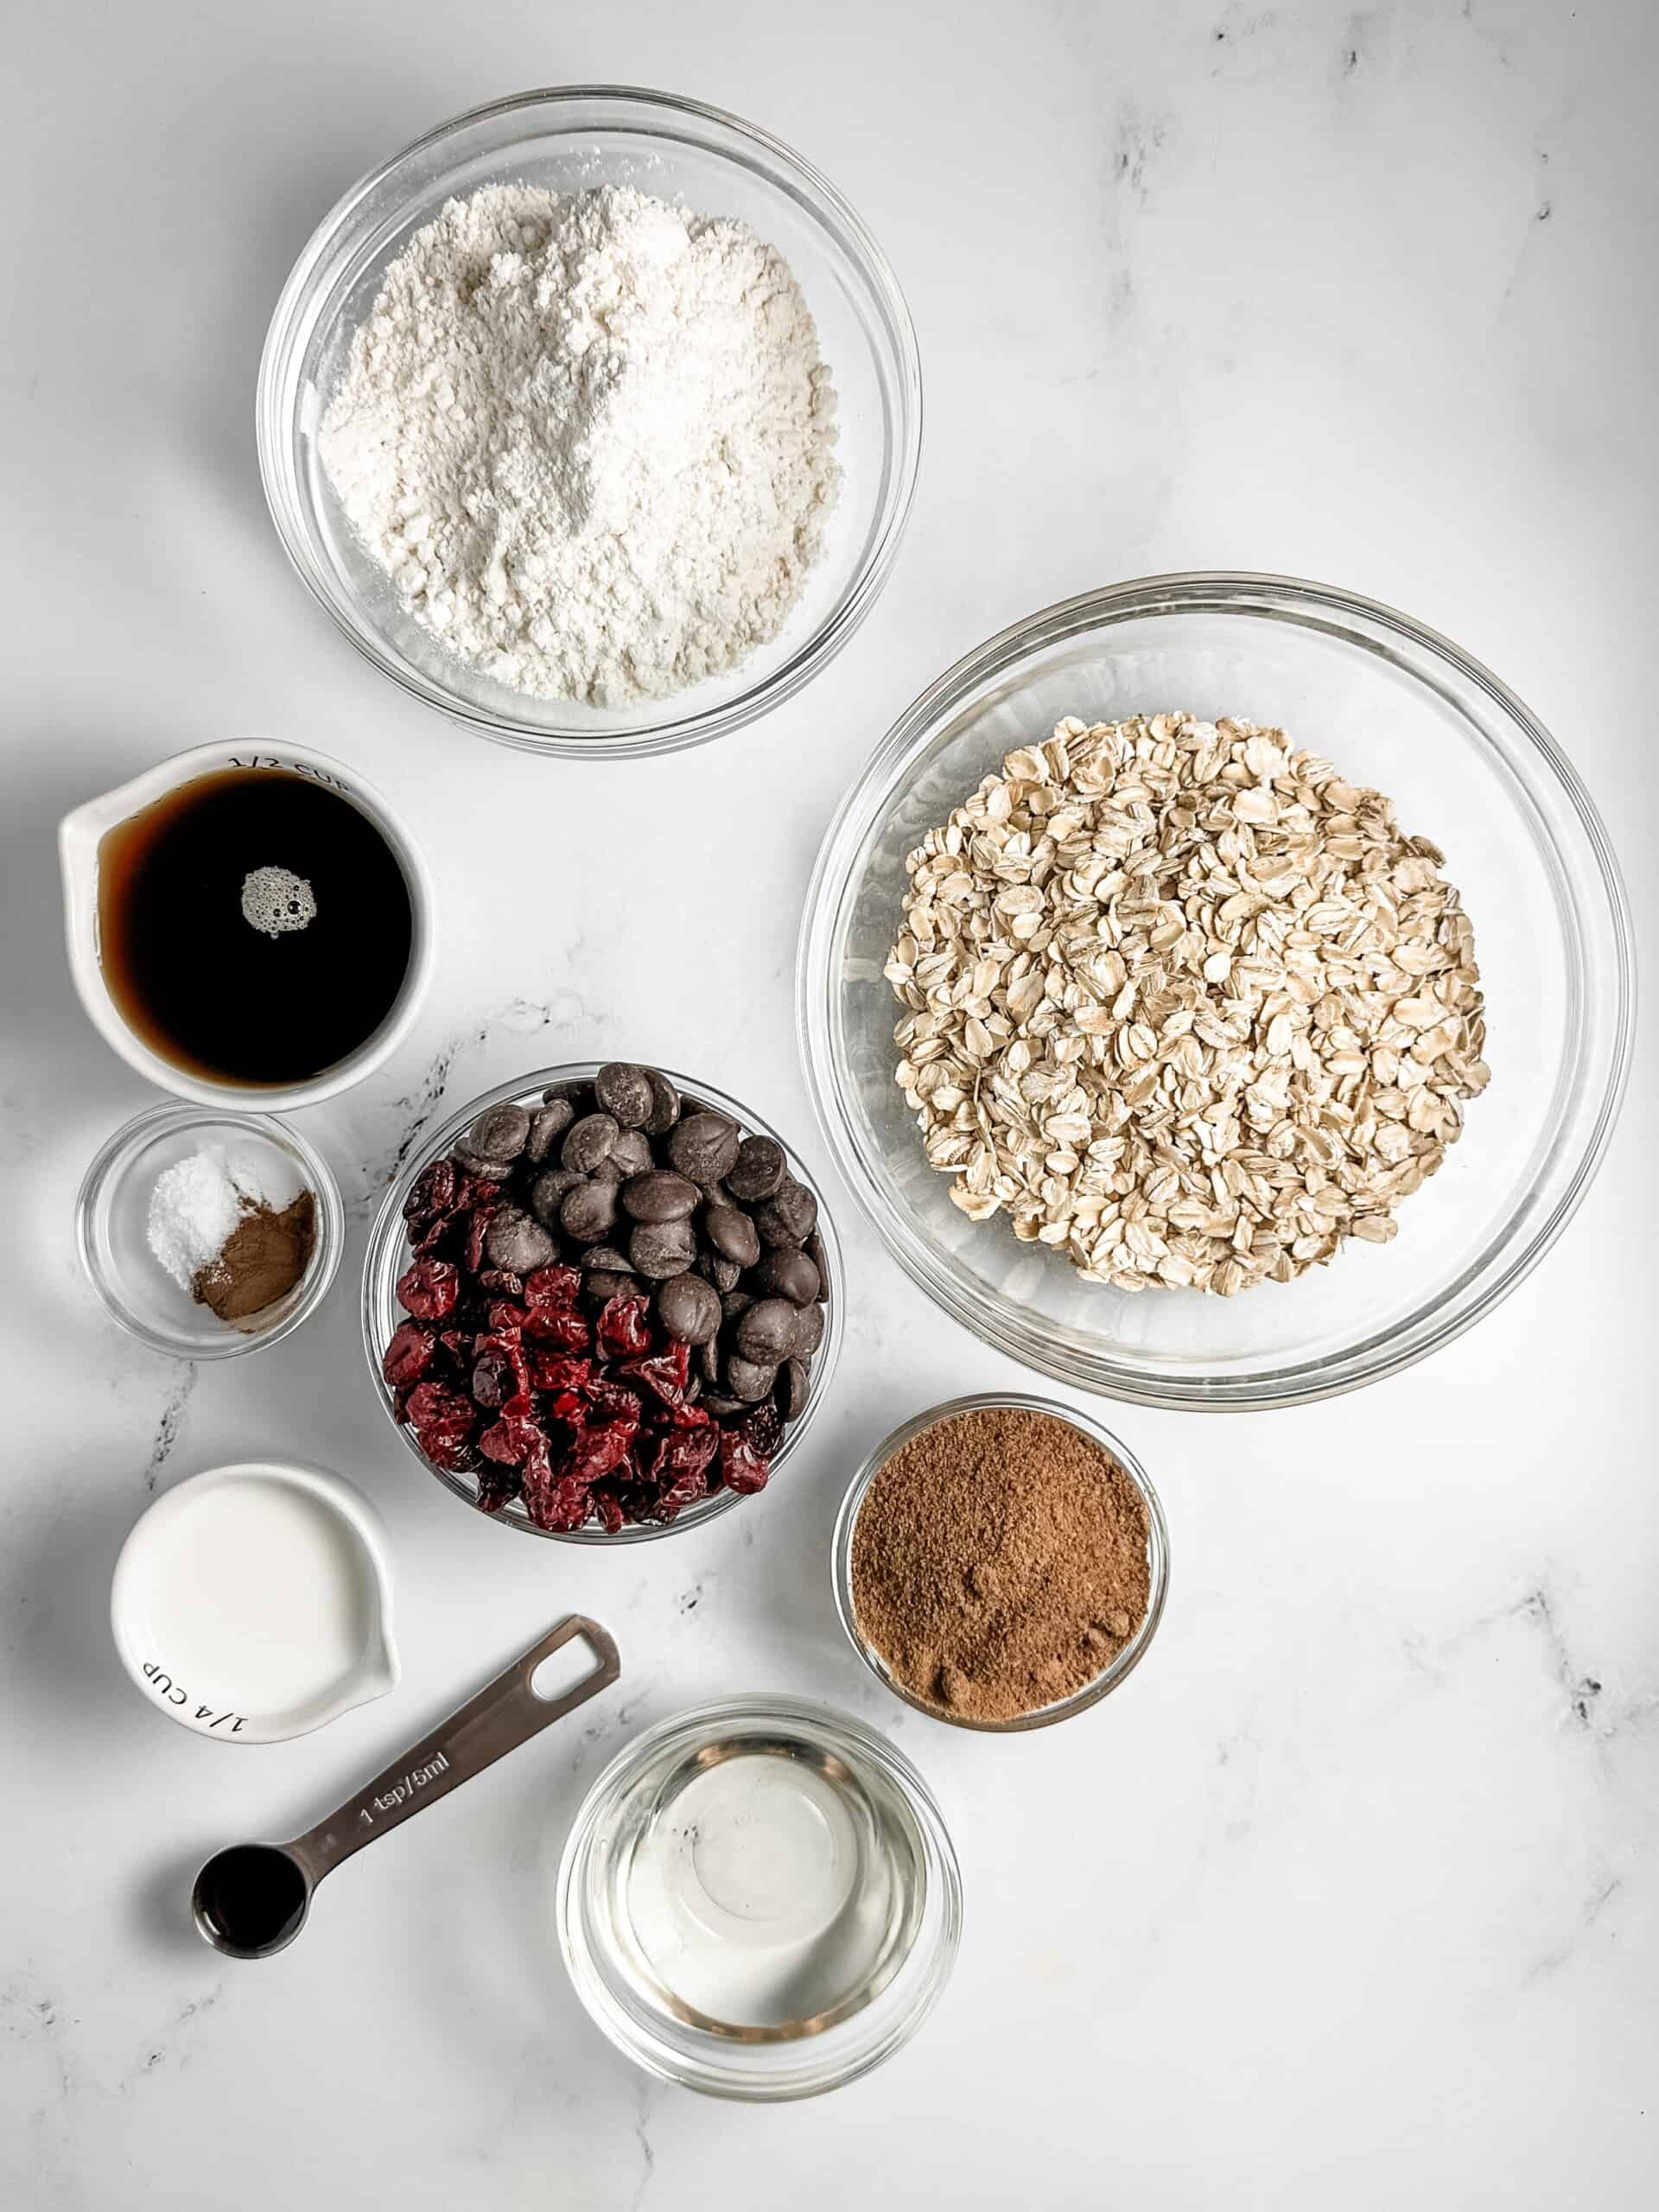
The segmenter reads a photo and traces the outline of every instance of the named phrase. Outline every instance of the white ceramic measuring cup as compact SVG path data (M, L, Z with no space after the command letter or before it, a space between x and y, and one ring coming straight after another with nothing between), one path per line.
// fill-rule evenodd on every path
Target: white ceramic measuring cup
M266 1111L291 1109L333 1096L353 1085L386 1060L410 1029L430 979L435 962L434 899L428 866L402 822L382 797L352 770L327 755L284 740L260 739L205 746L173 756L138 777L68 814L60 824L59 842L68 955L73 980L87 1014L112 1048L141 1074L176 1096L209 1105L247 1103ZM320 782L352 804L378 829L397 861L409 891L411 913L410 953L404 982L383 1022L355 1051L304 1082L265 1086L213 1080L184 1071L156 1051L130 1027L109 990L99 957L98 855L107 831L183 785L223 771L250 770L296 773Z
M322 1470L290 1462L260 1460L215 1468L181 1482L159 1497L133 1526L118 1560L111 1588L111 1624L118 1652L136 1686L173 1721L220 1743L268 1744L308 1733L393 1688L399 1670L391 1632L389 1565L378 1516L354 1487ZM321 1560L323 1573L299 1593L292 1615L296 1639L285 1661L281 1559L302 1559L307 1547ZM270 1532L264 1548L250 1554L257 1573L238 1600L235 1540L238 1527ZM245 1685L259 1678L280 1685L286 1677L302 1684L297 1694L250 1698ZM301 1544L281 1542L283 1506L300 1515ZM330 1592L339 1592L339 1618L317 1628L317 1608ZM314 1543L305 1531L305 1516L315 1516Z

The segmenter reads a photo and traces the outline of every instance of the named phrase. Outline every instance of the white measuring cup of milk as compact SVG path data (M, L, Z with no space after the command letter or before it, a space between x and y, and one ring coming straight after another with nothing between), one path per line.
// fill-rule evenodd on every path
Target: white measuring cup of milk
M391 1629L390 1579L384 1539L372 1507L349 1484L316 1467L262 1459L218 1468L182 1481L158 1498L133 1526L118 1560L111 1591L111 1623L118 1652L136 1685L170 1720L219 1742L270 1744L307 1733L393 1688L399 1670Z

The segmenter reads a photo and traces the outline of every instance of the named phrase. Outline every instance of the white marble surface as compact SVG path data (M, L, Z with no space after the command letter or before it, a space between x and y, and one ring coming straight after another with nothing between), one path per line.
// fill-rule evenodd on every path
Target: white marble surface
M570 4L295 4L16 10L0 94L7 703L0 842L4 960L0 1988L0 2202L87 2212L319 2206L669 2208L871 2205L1636 2208L1659 2190L1659 1516L1654 1478L1652 1054L1596 1190L1551 1259L1493 1319L1426 1366L1347 1402L1249 1420L1122 1414L1171 1516L1174 1596L1154 1656L1124 1694L1077 1725L1014 1743L963 1737L887 1707L837 1638L823 1568L827 1530L849 1464L916 1405L1017 1376L929 1308L842 1206L858 1299L833 1406L785 1487L695 1537L599 1558L506 1538L414 1475L361 1373L352 1274L374 1185L420 1116L524 1066L626 1048L707 1071L817 1148L791 1044L790 963L805 873L836 795L889 720L938 669L1004 621L1084 585L1165 567L1280 567L1356 586L1435 622L1495 665L1560 734L1619 836L1652 951L1654 499L1655 16L1636 0L1001 7ZM873 223L913 302L928 386L927 452L908 543L869 625L807 696L733 741L648 768L547 766L466 738L405 702L353 655L289 575L264 512L252 451L251 381L270 304L311 224L353 176L444 114L524 84L610 79L682 88L757 118L828 169ZM443 971L416 1035L385 1076L304 1120L353 1194L357 1241L325 1313L277 1351L195 1373L147 1355L105 1323L75 1272L70 1207L87 1155L146 1096L78 1014L60 950L52 827L63 809L173 748L269 730L338 751L395 793L429 850L445 898ZM888 1726L935 1783L962 1849L969 1927L954 1986L921 2040L856 2089L796 2109L746 2112L648 2083L589 2027L553 1954L549 1872L576 1796L628 1729L702 1695L750 1685L821 1694ZM112 1557L149 1495L188 1471L270 1447L354 1475L382 1507L397 1561L404 1684L315 1738L238 1756L165 1726L119 1675L104 1611ZM340 1874L296 1950L257 1969L217 1961L185 1923L188 1871L211 1845L300 1824L569 1605L610 1622L627 1655L621 1694ZM701 943L696 993L658 972L663 938Z

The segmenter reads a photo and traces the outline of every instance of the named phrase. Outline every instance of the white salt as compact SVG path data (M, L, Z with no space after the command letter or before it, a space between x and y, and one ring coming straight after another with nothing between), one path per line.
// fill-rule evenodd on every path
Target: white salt
M148 1216L148 1242L155 1258L181 1287L189 1291L200 1270L216 1260L245 1212L262 1205L279 1212L300 1194L301 1182L278 1155L265 1157L248 1145L232 1149L209 1141L163 1171L152 1189Z

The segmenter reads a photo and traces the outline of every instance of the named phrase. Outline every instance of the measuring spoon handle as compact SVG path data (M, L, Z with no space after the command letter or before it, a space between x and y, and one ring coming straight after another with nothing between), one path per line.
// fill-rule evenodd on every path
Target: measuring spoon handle
M315 1882L362 1846L435 1802L613 1683L620 1675L619 1649L607 1631L586 1616L571 1616L539 1640L470 1700L289 1847ZM584 1640L598 1662L575 1687L550 1700L531 1688L532 1677L548 1656L577 1637Z

